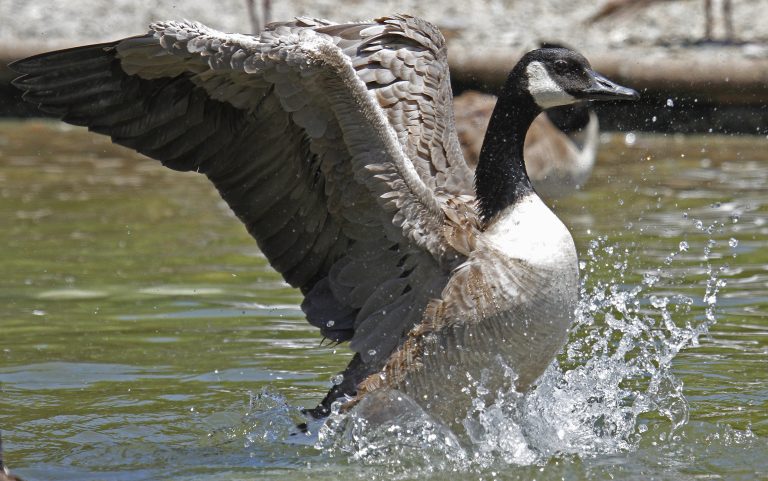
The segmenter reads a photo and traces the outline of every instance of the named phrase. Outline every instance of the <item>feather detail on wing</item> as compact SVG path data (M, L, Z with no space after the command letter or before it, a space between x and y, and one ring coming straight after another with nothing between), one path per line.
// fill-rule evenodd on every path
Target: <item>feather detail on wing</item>
M336 24L302 17L291 23L272 24L259 37L222 33L194 22L157 22L147 35L35 56L11 65L24 75L15 81L27 100L73 124L86 126L175 169L206 174L255 239L269 260L290 284L302 288L308 320L334 341L351 339L358 353L377 343L376 336L388 337L376 359L385 358L419 319L429 299L441 292L451 268L466 256L467 243L449 227L458 219L470 226L471 198L472 175L463 160L454 128L445 46L438 30L424 20L398 15L366 23Z

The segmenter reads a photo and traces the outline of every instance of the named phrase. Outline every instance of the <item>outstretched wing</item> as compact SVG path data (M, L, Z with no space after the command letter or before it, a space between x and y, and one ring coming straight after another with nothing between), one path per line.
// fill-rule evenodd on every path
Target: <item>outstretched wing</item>
M153 24L147 35L35 56L11 65L23 75L14 84L26 91L24 98L70 123L86 126L177 170L204 172L254 237L269 260L290 284L301 288L306 298L303 306L310 322L336 341L351 339L353 348L372 360L385 358L418 319L429 298L439 293L446 281L448 269L460 255L445 238L445 202L454 195L470 193L472 177L461 156L453 124L446 54L442 37L434 27L420 19L400 15L366 23L339 25L308 19L272 25L258 37L217 32L194 22L162 22Z

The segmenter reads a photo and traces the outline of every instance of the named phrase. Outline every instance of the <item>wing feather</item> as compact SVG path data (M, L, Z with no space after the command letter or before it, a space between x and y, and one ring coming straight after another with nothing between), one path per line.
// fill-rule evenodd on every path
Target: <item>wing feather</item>
M334 341L354 338L353 347L378 345L380 354L367 357L370 362L383 360L420 318L430 296L441 291L451 267L463 258L445 239L445 199L471 193L472 175L461 155L454 127L445 45L437 29L422 20L406 16L385 17L370 23L338 24L306 18L271 26L259 36L225 34L192 22L157 22L147 35L40 55L16 63L11 67L23 74L14 84L25 91L25 99L71 123L87 126L174 169L205 173L260 246L272 265L293 285L303 289L308 320Z

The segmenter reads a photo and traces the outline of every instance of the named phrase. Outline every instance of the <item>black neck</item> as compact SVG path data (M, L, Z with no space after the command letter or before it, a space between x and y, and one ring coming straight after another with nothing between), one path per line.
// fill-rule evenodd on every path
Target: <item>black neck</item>
M511 81L515 74L514 70L498 99L490 120L475 173L475 189L480 208L481 217L486 224L503 209L515 203L524 196L533 191L524 163L523 148L526 134L535 117L540 113L541 109L519 83Z

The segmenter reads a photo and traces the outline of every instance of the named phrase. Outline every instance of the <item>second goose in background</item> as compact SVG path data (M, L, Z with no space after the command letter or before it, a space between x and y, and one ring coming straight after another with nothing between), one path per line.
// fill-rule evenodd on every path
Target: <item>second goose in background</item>
M564 196L582 187L590 177L596 158L599 140L599 124L596 113L586 104L575 104L550 109L536 117L527 133L524 152L527 171L535 189L546 201ZM490 117L497 100L495 96L474 91L467 91L454 98L454 108L457 133L467 162L473 170L477 164Z

